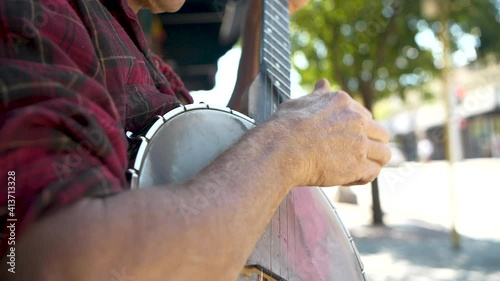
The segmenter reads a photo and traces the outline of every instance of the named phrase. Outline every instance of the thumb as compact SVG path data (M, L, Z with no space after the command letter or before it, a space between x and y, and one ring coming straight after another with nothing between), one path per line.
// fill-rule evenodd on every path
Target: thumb
M315 85L314 90L315 91L330 91L330 84L327 79L321 78L323 79L318 80Z

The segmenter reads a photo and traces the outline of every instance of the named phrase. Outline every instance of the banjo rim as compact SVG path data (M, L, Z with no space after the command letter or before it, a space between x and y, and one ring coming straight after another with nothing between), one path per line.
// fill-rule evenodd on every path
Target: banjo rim
M130 189L139 189L139 179L142 167L148 151L150 143L153 138L166 123L176 117L184 113L199 110L213 110L211 111L221 112L233 115L241 119L254 125L256 125L256 121L253 119L243 114L228 107L210 105L203 103L196 104L182 105L162 115L155 115L156 120L146 132L144 135L140 134L136 135L129 131L126 134L127 138L134 140L140 140L141 142L134 161L132 167L126 171L131 175L130 180Z

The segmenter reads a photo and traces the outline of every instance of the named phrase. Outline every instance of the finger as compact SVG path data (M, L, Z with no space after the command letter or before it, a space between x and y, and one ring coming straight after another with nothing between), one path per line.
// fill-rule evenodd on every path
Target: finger
M369 140L367 158L381 165L382 166L384 165L390 160L391 156L391 152L387 144L372 140Z
M373 120L369 120L371 121L367 123L367 133L369 138L373 140L383 142L381 143L386 143L390 140L390 135L388 131L379 123Z
M314 90L315 91L325 92L330 91L330 84L327 79L321 78L323 79L318 80L315 85Z
M362 173L361 177L358 180L348 184L345 186L359 185L363 185L373 181L379 174L381 169L381 166L377 163L373 161L367 160L363 166Z

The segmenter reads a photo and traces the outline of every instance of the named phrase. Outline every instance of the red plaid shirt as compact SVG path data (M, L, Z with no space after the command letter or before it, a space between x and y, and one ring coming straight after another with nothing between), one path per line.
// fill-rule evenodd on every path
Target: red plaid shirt
M0 0L0 186L0 225L4 233L0 238L1 249L0 257L5 254L10 229L5 226L16 218L16 240L28 225L43 215L86 196L106 196L126 189L127 147L124 130L135 131L147 122L151 116L164 113L180 105L176 95L192 100L182 83L161 60L150 53L136 16L124 0ZM15 172L15 178L7 179L9 170Z

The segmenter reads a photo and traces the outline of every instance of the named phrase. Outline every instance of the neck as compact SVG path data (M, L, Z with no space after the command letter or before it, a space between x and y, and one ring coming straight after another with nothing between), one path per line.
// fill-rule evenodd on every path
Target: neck
M289 24L288 1L284 0L273 0L271 1L264 1L263 8L263 32L261 44L261 63L266 66L264 70L266 75L270 78L277 92L278 96L290 98L290 72L291 68L290 57L290 41Z
M289 26L288 0L264 0L262 7L262 32L260 46L260 65L259 76L254 81L249 89L248 108L249 115L259 123L268 119L280 103L290 97L290 49Z

